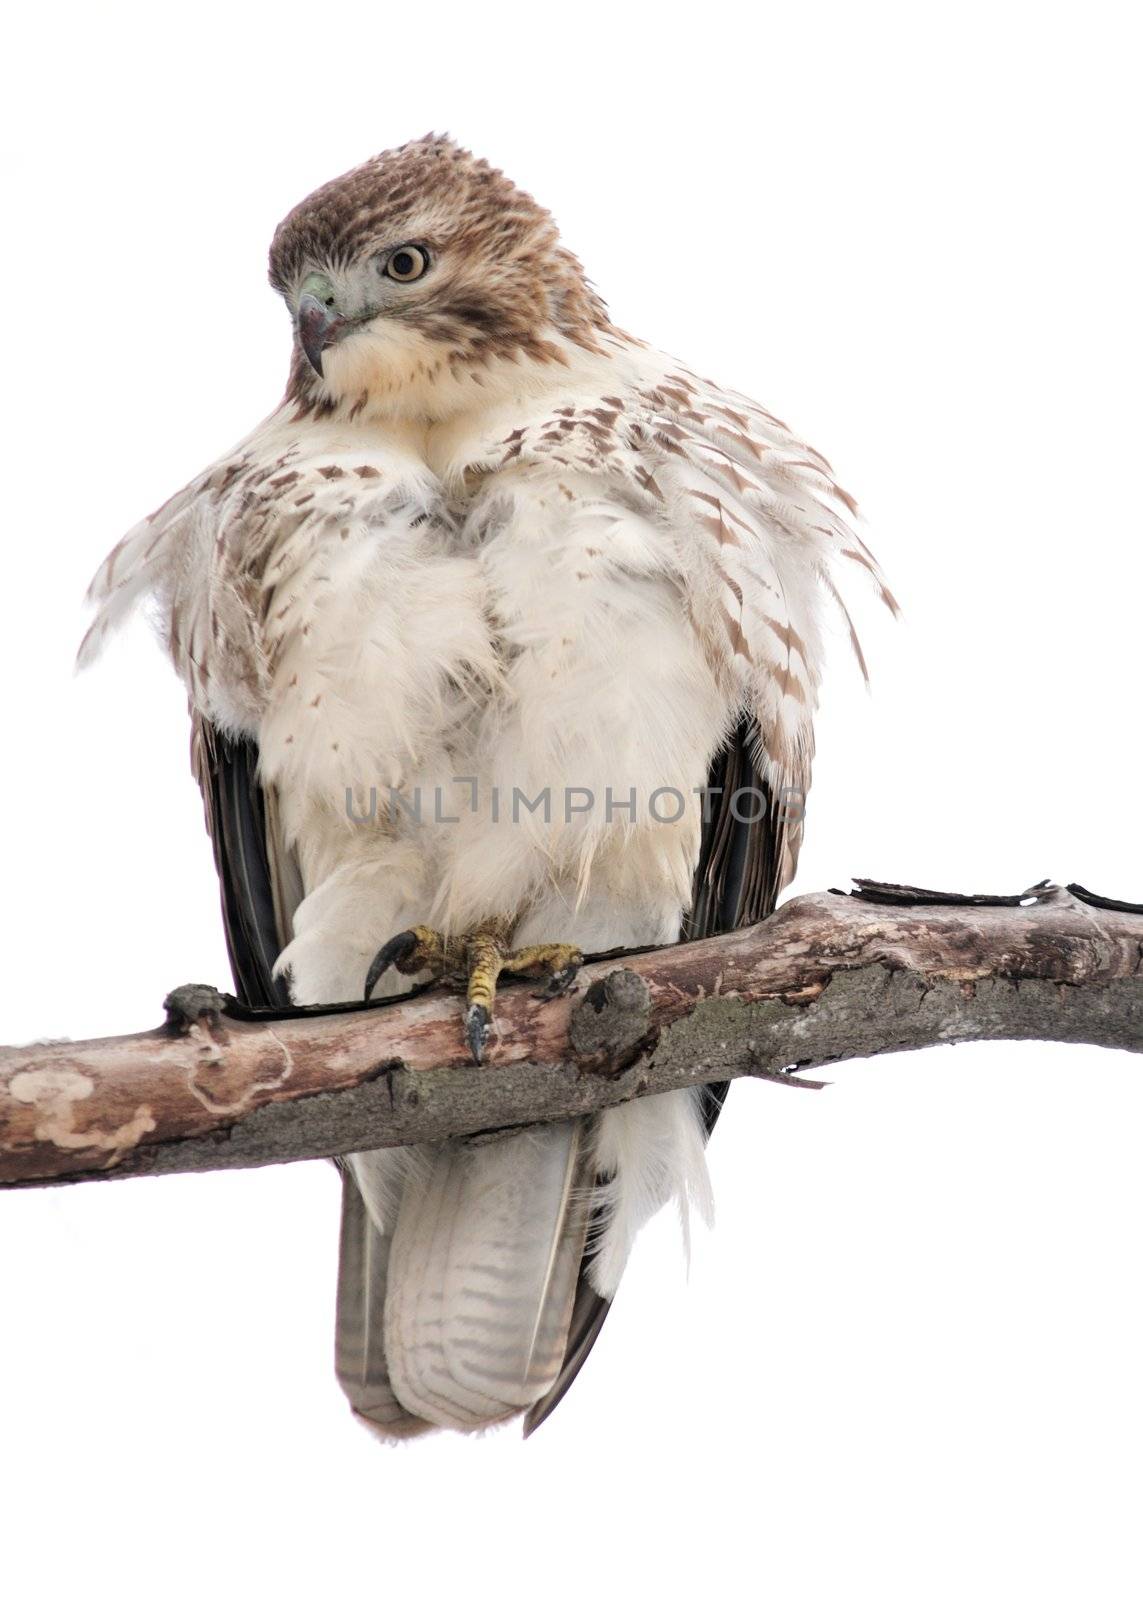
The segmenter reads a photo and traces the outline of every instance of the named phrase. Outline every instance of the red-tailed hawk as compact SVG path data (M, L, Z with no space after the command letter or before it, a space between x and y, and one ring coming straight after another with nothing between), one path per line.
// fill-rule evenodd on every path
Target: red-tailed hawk
M699 937L764 917L794 869L810 766L824 605L839 603L835 574L861 567L891 603L827 462L755 402L721 389L617 328L542 207L448 139L430 137L377 157L319 190L287 216L273 239L269 273L293 320L293 356L286 398L268 419L125 538L98 571L87 657L143 596L151 596L191 700L197 762L219 867L229 945L239 994L251 1004L344 1002L459 967L468 978L467 1029L474 1054L496 1049L492 997L499 969L547 973L554 988L573 981L581 952ZM337 1372L355 1410L383 1435L484 1427L524 1411L534 1427L569 1385L604 1318L639 1226L669 1199L708 1205L703 1145L724 1095L650 1096L589 1119L406 1151L367 1151L344 1159Z

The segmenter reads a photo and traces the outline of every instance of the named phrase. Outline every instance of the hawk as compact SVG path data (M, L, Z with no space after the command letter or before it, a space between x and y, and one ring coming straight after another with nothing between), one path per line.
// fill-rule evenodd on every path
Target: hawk
M148 596L190 700L194 758L219 872L228 946L239 996L251 1005L341 1003L450 975L467 986L465 1027L474 1057L495 1051L494 994L501 971L539 975L554 994L571 984L584 952L706 936L764 918L794 871L810 769L825 608L842 605L837 574L860 567L893 604L827 461L760 405L701 377L618 328L544 209L497 170L441 136L387 151L321 188L289 213L272 240L269 277L291 315L293 356L284 400L251 434L126 536L96 574L83 660ZM355 1412L386 1438L437 1428L474 1432L523 1413L530 1431L572 1382L606 1316L638 1229L669 1200L709 1208L704 1146L726 1092L650 1096L588 1118L409 1150L363 1151L343 1159L336 1372Z

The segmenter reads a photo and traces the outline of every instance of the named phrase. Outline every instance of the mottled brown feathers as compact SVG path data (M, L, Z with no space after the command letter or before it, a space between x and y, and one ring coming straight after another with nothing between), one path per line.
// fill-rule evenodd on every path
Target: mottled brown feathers
M578 260L562 246L551 214L496 169L445 137L431 135L379 155L318 189L291 211L274 233L268 271L272 285L288 298L308 271L344 269L369 252L413 241L448 259L449 269L427 295L401 307L395 316L440 349L442 368L462 361L477 368L490 358L523 355L545 363L562 359L553 332L587 348L597 348L597 334L612 328L604 305L589 285ZM318 412L335 409L300 359L295 359L290 394Z

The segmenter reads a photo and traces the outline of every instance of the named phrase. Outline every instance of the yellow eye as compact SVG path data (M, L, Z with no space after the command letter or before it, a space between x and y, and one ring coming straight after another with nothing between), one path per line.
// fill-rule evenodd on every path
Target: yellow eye
M429 266L429 260L427 252L419 246L409 244L399 247L389 257L384 270L386 275L397 282L405 283L412 282L422 276Z

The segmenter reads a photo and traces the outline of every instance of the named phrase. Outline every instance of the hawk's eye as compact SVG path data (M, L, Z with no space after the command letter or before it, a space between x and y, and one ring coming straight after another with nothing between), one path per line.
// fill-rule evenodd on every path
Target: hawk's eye
M427 252L418 245L405 245L395 250L388 259L384 269L385 275L398 282L406 283L414 281L424 274L430 264Z

